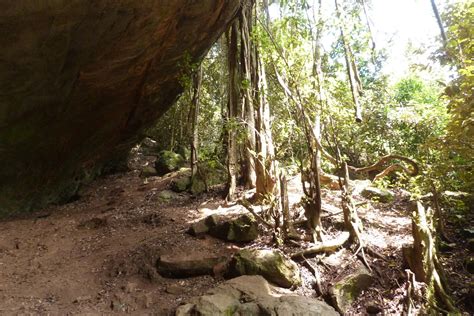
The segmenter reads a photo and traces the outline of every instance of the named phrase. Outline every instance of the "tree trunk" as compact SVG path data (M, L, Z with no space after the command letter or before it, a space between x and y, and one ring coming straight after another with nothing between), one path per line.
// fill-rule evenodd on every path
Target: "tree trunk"
M228 72L229 76L228 89L227 116L227 129L228 133L227 138L227 168L228 172L227 191L227 200L232 202L235 198L235 194L237 183L238 168L237 161L237 144L235 126L238 117L238 113L240 94L239 96L240 85L237 56L238 50L238 21L235 20L227 34Z
M442 36L443 45L446 46L447 44L447 38L443 25L440 14L439 13L435 0L430 0L432 8L440 30L441 38Z
M242 119L245 123L246 133L245 143L243 149L243 168L242 172L244 185L248 189L255 188L256 183L255 159L253 154L256 148L255 129L255 118L253 97L251 91L253 57L252 52L252 45L251 37L252 23L253 1L249 1L241 10L240 21L241 47L240 45L241 55L240 61L241 63L242 90L241 94L242 100Z
M277 194L278 180L278 170L277 163L274 156L274 149L271 130L271 120L270 109L266 95L268 90L266 75L265 66L259 55L258 49L255 45L255 59L257 68L256 70L255 91L257 92L256 111L255 127L257 136L256 139L256 151L257 155L256 162L256 196L257 200L262 200L266 197L273 197ZM264 0L264 10L267 16L264 23L268 25L268 2Z
M339 7L338 0L335 0L336 13L340 24L341 38L343 43L345 55L346 66L351 89L355 110L355 118L357 122L362 122L362 112L359 98L362 92L362 84L355 61L355 59L351 48L349 42Z
M191 160L190 164L191 168L191 176L193 180L198 171L198 158L199 142L198 123L200 103L200 95L202 76L202 67L200 66L196 73L193 76L193 94L190 111L191 125L191 138L190 142L191 152L190 158Z
M457 311L450 298L445 291L444 280L442 276L442 268L437 256L437 252L432 234L433 226L430 209L426 210L420 202L417 202L412 220L412 233L414 241L412 247L406 247L403 249L405 260L407 261L410 268L414 273L417 281L427 283L427 289L426 294L430 307L436 307L436 300L441 303L448 312L456 313Z

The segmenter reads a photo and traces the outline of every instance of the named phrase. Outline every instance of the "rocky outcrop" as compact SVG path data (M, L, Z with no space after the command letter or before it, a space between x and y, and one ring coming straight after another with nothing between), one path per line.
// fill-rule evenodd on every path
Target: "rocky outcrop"
M0 214L6 215L18 210L22 211L48 203L66 199L76 191L81 182L91 178L103 170L106 161L120 161L136 139L140 130L150 125L171 106L182 90L179 79L189 71L189 63L199 60L216 40L236 14L241 1L209 0L196 1L176 0L113 0L57 0L53 1L5 1L0 6L0 109Z
M221 315L270 315L274 316L281 315L320 315L335 316L339 314L330 306L324 302L313 298L299 296L289 293L282 289L273 286L269 284L260 276L243 276L230 280L211 290L206 294L199 297L193 298L183 305L178 308L175 315L179 316L198 315L208 316Z

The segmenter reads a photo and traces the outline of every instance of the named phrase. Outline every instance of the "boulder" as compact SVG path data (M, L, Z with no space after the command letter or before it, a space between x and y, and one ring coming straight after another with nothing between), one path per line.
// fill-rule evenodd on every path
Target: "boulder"
M175 315L180 316L200 315L204 316L227 315L269 315L273 316L282 315L288 316L305 315L316 315L335 316L339 314L330 306L321 300L313 298L298 296L288 292L283 289L272 286L266 280L260 276L242 276L230 280L209 291L204 296L196 297L191 299L183 305L177 308Z
M206 184L203 179L199 176L197 176L193 178L190 185L190 190L192 194L197 195L202 193L206 191Z
M210 254L206 252L199 252L186 253L176 253L161 255L157 262L157 269L160 275L171 278L181 278L212 274L214 266L226 260L226 257Z
M155 163L155 167L159 176L163 175L177 170L184 165L184 160L182 156L178 154L171 151L161 151L159 154Z
M183 90L182 81L183 65L199 63L209 49L227 28L236 15L242 1L212 0L189 1L184 0L138 1L128 0L56 0L52 1L2 1L0 13L0 108L0 217L18 211L26 211L52 203L66 201L75 194L80 184L89 181L101 173L115 170L123 164L130 148L139 141L141 131L153 125L159 117L169 109Z
M191 181L189 177L185 176L184 177L180 177L176 179L172 180L171 185L171 189L174 191L179 193L187 190L191 184Z
M249 242L255 240L258 236L258 224L256 220L253 215L249 214L245 214L235 218L227 218L219 219L219 223L210 229L210 234L215 237L228 241L241 242Z
M374 280L373 276L370 273L365 267L361 267L351 274L347 276L335 284L329 291L333 304L341 314L345 314L347 310L351 305L363 291L368 289L372 284Z
M194 236L198 237L203 235L209 232L211 228L215 227L217 224L218 219L217 215L213 214L192 224L188 230L188 233Z
M140 176L143 177L148 177L157 176L157 171L154 167L150 165L146 165L141 169Z
M394 198L394 193L390 191L390 190L377 188L369 186L369 187L364 188L361 192L361 196L362 196L368 199L372 199L383 203L387 203L391 202Z
M243 249L236 253L230 261L226 275L226 277L234 277L244 275L261 275L267 280L279 286L287 288L301 284L301 280L299 268L295 262L285 257L281 251L275 250Z

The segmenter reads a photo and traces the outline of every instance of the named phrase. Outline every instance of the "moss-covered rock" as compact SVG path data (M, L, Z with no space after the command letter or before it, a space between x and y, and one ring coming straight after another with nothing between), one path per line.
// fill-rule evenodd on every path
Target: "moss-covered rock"
M362 267L353 273L344 278L338 282L330 289L330 293L333 304L340 313L345 314L346 311L362 292L370 287L374 280L373 277L368 270Z
M219 223L215 226L210 229L210 234L215 237L228 241L243 242L249 242L254 240L259 236L258 228L258 224L253 215L248 214L244 214L236 218L229 218L219 219Z
M143 177L150 177L155 176L157 175L157 171L154 166L148 165L144 167L143 167L140 173L140 176Z
M288 288L294 286L300 285L301 281L300 272L297 264L290 259L286 258L281 251L276 250L243 249L236 253L229 264L228 270L226 274L227 277L234 277L244 275L260 275L270 282L280 286Z
M200 194L206 191L206 188L207 190L206 184L203 179L200 178L202 177L196 176L191 181L190 188L190 192L195 195Z
M191 184L191 181L189 177L185 176L184 177L180 177L176 179L174 179L171 183L171 189L176 192L182 192L187 191Z
M192 224L188 230L188 233L194 236L201 236L204 234L208 233L211 229L217 225L218 218L217 215L211 215L207 217L196 222Z
M180 198L179 197L179 195L175 192L168 190L164 190L158 193L158 197L160 200L164 202L168 202L172 200Z
M361 195L366 198L375 200L384 203L388 203L392 201L393 201L395 194L389 190L372 187L370 187L370 186L365 188L361 191Z
M155 167L157 171L158 175L163 175L173 171L177 170L184 165L185 162L182 156L178 154L171 151L161 151L159 154L155 163Z

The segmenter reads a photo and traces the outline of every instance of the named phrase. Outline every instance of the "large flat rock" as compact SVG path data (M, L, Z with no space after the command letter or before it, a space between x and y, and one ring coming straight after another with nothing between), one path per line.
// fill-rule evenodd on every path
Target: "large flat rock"
M334 316L339 315L333 308L324 302L317 299L307 297L297 296L280 288L272 286L262 276L242 276L225 282L202 296L194 298L178 308L176 312L176 316L199 315L207 316L230 315L265 315L278 316L276 315L295 316Z
M0 7L0 152L0 217L6 215L66 199L74 193L80 183L99 173L104 163L112 158L120 159L135 141L139 131L150 125L171 106L182 90L178 80L189 70L188 63L200 60L224 30L236 14L241 1L211 0L192 1L184 0L57 0L46 1L16 0L1 2Z

